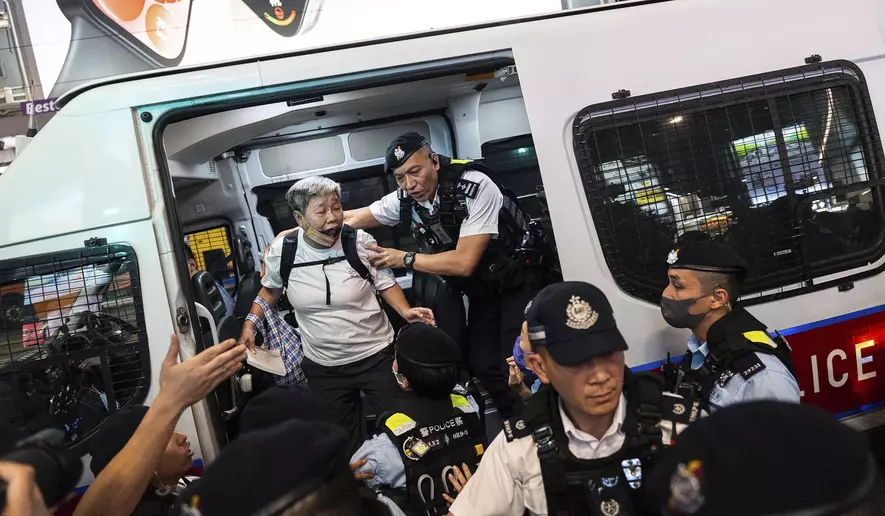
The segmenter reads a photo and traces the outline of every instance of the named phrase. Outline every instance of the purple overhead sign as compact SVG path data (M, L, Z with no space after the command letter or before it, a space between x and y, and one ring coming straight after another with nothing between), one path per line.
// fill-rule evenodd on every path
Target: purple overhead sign
M52 98L48 99L44 99L20 103L21 112L25 115L49 113L57 111L59 109L56 105L57 98Z

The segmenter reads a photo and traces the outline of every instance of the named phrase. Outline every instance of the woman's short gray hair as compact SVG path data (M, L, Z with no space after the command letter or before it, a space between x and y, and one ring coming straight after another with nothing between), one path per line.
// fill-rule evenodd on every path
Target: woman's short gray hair
M323 197L329 193L336 192L340 198L341 190L340 184L326 177L320 176L314 176L297 181L287 192L285 198L290 207L294 211L305 212L312 197L319 196Z

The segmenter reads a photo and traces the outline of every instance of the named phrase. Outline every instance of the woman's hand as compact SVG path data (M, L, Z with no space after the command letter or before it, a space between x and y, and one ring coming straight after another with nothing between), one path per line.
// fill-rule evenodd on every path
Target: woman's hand
M407 322L412 323L422 322L432 326L436 327L435 317L431 309L416 307L407 310L403 313L401 315Z

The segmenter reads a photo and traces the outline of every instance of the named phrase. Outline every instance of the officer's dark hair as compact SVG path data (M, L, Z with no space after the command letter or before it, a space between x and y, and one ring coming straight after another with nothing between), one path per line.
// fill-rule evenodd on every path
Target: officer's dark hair
M434 368L420 366L401 356L397 357L398 372L408 380L411 391L419 398L438 400L448 399L458 381L459 370L457 365Z
M707 272L695 271L699 280L704 294L712 293L715 288L721 288L727 292L730 303L735 303L740 295L740 282L738 276L735 274L716 272Z
M185 241L184 250L185 248L186 259L189 260L194 260L196 263L195 255L192 249L189 244Z

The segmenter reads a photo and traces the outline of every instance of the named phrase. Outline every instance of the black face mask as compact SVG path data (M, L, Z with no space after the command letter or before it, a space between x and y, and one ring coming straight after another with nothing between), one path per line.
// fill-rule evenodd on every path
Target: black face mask
M667 298L662 296L660 305L663 318L669 325L675 328L695 328L702 322L708 312L697 314L693 314L689 312L690 307L699 300L711 294L706 294L693 299L678 300Z

